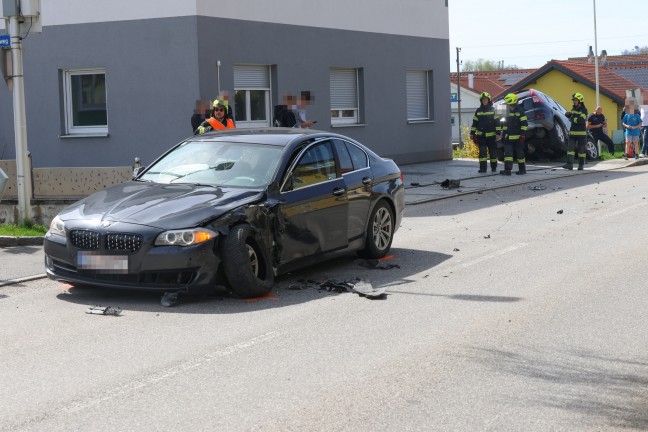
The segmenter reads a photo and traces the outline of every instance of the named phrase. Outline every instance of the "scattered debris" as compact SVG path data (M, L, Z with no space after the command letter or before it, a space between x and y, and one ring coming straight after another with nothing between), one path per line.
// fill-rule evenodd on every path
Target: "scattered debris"
M460 184L460 180L456 179L447 179L440 183L440 184L442 188L450 189L457 188L458 188Z
M547 188L546 186L542 185L537 185L535 186L529 186L529 190L537 191L542 190L546 190Z
M413 182L409 184L414 187L419 187L420 185L420 183L418 182Z
M302 290L312 288L329 292L339 293L352 292L364 297L371 299L381 299L387 297L386 287L378 288L374 288L371 283L356 277L356 278L345 280L341 280L333 278L320 282L309 279L300 279L295 283L286 288L292 290Z
M557 210L557 214L563 214L563 209L562 209L558 211Z
M119 316L121 314L122 310L121 308L117 307L108 306L104 307L100 306L95 306L88 308L89 309L85 312L88 314L107 315Z
M365 297L372 300L377 299L383 299L387 296L385 287L379 288L374 288L370 282L364 281L359 281L353 286L352 290L356 293L362 297Z
M393 264L387 263L382 260L374 259L367 259L365 260L359 260L359 265L366 268L373 269L388 270L394 268L400 268L399 264Z
M178 292L166 292L162 295L161 300L161 305L164 307L171 307L177 304L178 300Z
M489 233L488 235L484 236L484 239L490 239L491 237Z
M458 252L456 251L461 251L457 248L454 248L453 251Z

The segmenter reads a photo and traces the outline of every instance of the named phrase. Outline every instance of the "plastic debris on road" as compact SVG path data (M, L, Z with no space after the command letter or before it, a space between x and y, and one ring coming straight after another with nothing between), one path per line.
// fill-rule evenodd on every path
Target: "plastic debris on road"
M161 305L164 307L171 307L178 303L178 292L166 292L162 295L161 300Z
M359 296L374 300L375 299L383 299L387 297L386 288L374 288L370 282L359 278L344 280L331 278L321 282L310 279L300 279L295 283L288 286L287 290L302 290L310 288L338 293L350 292L358 294Z
M107 307L98 306L94 306L87 309L86 314L109 315L118 316L122 313L122 309L118 307L106 306Z
M456 179L447 179L440 183L440 184L442 188L450 189L457 188L460 186L460 180Z

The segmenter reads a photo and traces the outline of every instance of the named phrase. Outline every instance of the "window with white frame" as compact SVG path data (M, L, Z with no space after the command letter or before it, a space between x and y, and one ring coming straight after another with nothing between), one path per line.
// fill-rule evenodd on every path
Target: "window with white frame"
M423 70L407 70L406 74L407 117L408 121L423 121L431 119L430 112L430 98L429 71Z
M331 125L358 124L360 119L359 110L359 69L332 68L329 73L330 85L331 111Z
M270 67L266 65L236 65L234 68L234 84L235 98L234 115L237 128L249 128L270 126Z
M106 99L106 74L105 69L76 69L63 71L64 99L65 135L107 135L108 129Z

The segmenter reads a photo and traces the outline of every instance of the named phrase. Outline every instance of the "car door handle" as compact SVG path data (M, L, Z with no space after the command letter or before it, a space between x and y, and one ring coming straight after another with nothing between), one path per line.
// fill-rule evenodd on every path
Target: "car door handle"
M346 193L346 191L344 188L338 187L333 189L332 194L335 196L340 196Z
M364 177L362 180L362 183L365 185L370 185L372 182L372 178L368 177Z

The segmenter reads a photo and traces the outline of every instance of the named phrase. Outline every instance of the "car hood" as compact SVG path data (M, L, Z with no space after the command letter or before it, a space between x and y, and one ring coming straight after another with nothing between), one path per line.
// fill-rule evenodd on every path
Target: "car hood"
M235 189L186 184L161 184L132 181L105 189L89 196L63 210L58 216L64 221L82 220L86 221L91 220L132 223L165 229L182 228L195 226L218 217L233 209L259 200L263 193L258 190Z

